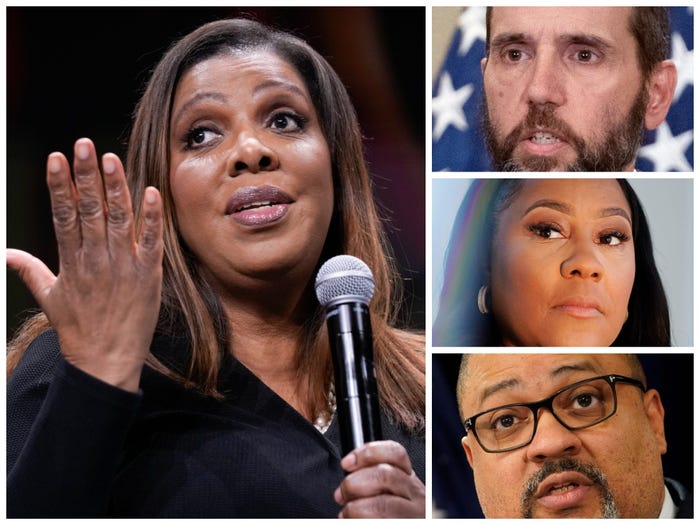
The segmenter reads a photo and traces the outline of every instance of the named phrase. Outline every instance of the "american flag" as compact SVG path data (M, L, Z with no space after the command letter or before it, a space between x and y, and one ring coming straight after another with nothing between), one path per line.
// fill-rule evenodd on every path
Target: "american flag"
M491 163L482 138L479 120L479 110L482 100L482 81L480 62L484 55L485 29L485 7L469 7L463 11L442 65L436 75L434 83L432 108L433 118L433 171L492 171ZM658 129L647 132L643 144L638 153L636 168L641 171L652 172L676 171L681 172L693 171L693 7L669 7L671 22L671 59L675 62L678 72L678 81L673 102L666 120Z

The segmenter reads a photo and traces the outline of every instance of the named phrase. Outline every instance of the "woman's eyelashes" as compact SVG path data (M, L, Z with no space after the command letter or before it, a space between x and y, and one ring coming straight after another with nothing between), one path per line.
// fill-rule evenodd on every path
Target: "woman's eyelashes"
M270 128L283 133L292 133L302 131L305 127L308 121L308 119L296 112L284 110L272 114L268 121L268 125Z
M553 223L549 222L538 222L527 225L527 229L536 236L545 239L559 238L563 238L562 229L557 225Z
M194 150L209 145L221 136L219 132L207 126L196 126L188 130L183 140L184 146L184 150Z
M536 222L526 225L526 230L538 238L545 239L561 239L569 237L564 228L557 224L552 222ZM614 228L609 228L596 233L594 237L595 242L605 245L614 246L620 245L631 240L631 236L624 231Z
M602 244L606 244L612 246L620 245L630 240L632 238L628 234L622 231L613 230L602 232L599 236L599 242Z
M264 122L263 127L268 128L278 134L293 134L302 132L305 128L308 122L307 118L299 113L287 110L272 113ZM182 139L183 147L184 151L189 151L214 145L223 137L225 132L219 130L216 126L210 125L195 125L189 128Z

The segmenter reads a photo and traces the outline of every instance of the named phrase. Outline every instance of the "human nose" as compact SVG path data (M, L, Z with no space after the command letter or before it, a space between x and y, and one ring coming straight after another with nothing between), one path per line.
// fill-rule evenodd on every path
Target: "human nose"
M237 176L245 172L257 173L263 171L271 171L277 169L279 165L278 156L272 148L266 145L254 131L249 129L245 129L238 132L235 138L235 142L229 160L228 173L232 176Z
M532 62L526 92L528 104L537 105L548 105L561 106L566 100L562 66L555 53L545 48L538 51Z
M583 239L574 242L574 246L572 251L561 264L561 273L562 277L567 278L579 277L592 279L597 282L603 277L603 267L595 251L595 247L585 240Z
M569 456L577 454L581 448L581 442L577 435L572 431L568 429L559 422L549 410L540 409L541 411L537 422L537 426L532 440L527 447L527 455L529 460L534 461L543 461L547 459Z

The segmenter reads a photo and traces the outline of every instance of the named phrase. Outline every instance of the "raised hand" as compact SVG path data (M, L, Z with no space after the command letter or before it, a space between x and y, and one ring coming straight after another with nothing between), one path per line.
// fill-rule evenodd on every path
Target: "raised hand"
M376 441L361 446L342 459L341 465L348 474L335 492L335 501L344 507L338 517L345 518L425 518L425 487L413 470L406 450L399 443L392 441Z
M69 163L62 153L52 153L47 160L47 179L60 261L59 272L57 276L40 260L23 251L7 249L7 265L17 271L57 332L65 359L82 370L108 383L130 391L137 391L142 367L149 350L159 311L162 279L163 233L162 201L157 189L150 187L146 189L142 207L140 232L137 239L132 205L121 161L115 154L103 155L101 173L93 143L88 139L79 139L74 146L73 181Z

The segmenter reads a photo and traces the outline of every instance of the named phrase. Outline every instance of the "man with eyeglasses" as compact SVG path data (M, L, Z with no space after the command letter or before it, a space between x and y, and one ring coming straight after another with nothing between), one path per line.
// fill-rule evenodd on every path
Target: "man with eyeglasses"
M486 517L581 518L607 517L642 518L692 517L692 503L686 490L676 482L664 479L661 458L667 447L664 428L664 410L658 391L647 388L644 373L638 359L633 354L470 354L463 357L457 385L457 400L466 432L462 444L471 467L480 504Z

